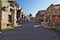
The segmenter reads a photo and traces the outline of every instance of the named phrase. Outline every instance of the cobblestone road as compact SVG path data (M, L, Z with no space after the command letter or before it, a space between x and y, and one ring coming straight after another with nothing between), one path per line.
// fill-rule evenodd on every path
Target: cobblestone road
M41 26L37 27L34 27L34 25L39 25L39 23L33 22L24 22L24 23L20 25L23 25L17 28L11 29L13 30L9 30L5 32L4 31L1 35L0 33L0 40L60 40L60 33L55 32L51 30L45 29L44 30Z

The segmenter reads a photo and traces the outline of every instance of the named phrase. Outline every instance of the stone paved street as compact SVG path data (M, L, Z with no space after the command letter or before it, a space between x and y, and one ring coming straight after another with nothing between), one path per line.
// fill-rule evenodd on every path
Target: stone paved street
M60 40L60 33L56 32L53 31L48 29L44 29L40 26L38 27L34 27L34 25L38 25L40 24L33 21L29 22L27 22L21 23L21 26L17 28L15 28L11 30L9 30L0 34L0 40Z

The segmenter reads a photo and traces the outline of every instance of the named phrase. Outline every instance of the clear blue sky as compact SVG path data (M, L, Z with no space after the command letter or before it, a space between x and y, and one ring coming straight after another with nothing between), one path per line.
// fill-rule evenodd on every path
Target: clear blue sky
M21 7L25 10L27 14L30 14L31 13L34 17L36 13L40 10L44 10L51 4L60 4L60 0L16 0Z

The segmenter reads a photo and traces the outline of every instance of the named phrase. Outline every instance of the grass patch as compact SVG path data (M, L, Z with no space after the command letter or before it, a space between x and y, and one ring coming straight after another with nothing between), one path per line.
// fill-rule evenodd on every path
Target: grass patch
M7 26L4 30L3 28L2 31L12 30L14 28L19 26L17 26L18 24L15 25L10 23L11 24L7 24Z
M14 27L14 24L10 24L12 23L8 24L7 25L7 26Z

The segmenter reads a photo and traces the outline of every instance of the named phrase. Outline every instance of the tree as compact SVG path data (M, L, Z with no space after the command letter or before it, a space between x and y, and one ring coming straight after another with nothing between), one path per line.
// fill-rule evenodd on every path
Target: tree
M32 14L30 12L29 17L32 17Z

